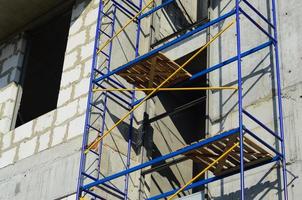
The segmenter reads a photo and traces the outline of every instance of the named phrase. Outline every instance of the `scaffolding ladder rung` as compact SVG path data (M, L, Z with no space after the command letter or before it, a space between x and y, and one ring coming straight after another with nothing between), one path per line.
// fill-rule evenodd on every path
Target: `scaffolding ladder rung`
M100 32L105 35L109 38L111 38L111 36L104 31L100 29L99 30Z

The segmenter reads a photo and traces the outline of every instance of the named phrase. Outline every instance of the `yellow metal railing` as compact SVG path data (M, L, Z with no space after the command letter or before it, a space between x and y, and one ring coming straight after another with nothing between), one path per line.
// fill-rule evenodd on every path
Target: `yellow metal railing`
M122 28L121 28L109 39L98 49L97 54L99 54L109 43L113 41L114 37L115 38L127 28L134 20L148 8L149 8L149 6L156 0L150 0L139 12L128 21L127 22Z
M105 137L115 128L120 124L134 111L139 107L148 99L154 94L161 88L174 76L185 67L195 58L221 35L232 26L235 22L235 20L234 20L231 22L224 28L214 36L202 47L183 64L176 70L167 78L159 85L147 95L142 99L142 101L135 106L126 114L114 125L105 132L102 136L98 136L88 147L84 152L86 154Z
M215 160L208 166L204 169L202 171L189 181L176 192L168 198L168 200L172 200L174 198L188 186L196 180L212 167L221 160L225 157L239 145L239 142L236 143L229 149L220 156Z
M188 91L205 90L238 90L238 87L236 86L232 87L232 86L228 87L196 87L178 88L160 88L156 91ZM92 90L94 91L92 92L103 91L121 91L119 92L128 91L152 91L156 89L157 88L104 88L106 89L101 88L97 88Z

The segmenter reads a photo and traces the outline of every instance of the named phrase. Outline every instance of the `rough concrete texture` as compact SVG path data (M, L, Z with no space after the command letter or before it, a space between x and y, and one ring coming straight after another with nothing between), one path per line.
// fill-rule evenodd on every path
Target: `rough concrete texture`
M278 12L279 43L281 56L282 97L284 108L285 141L286 149L286 154L288 165L288 170L287 174L288 178L289 199L298 199L302 192L298 189L301 182L299 178L301 171L300 147L298 147L301 142L299 135L301 129L297 125L302 122L299 114L301 106L301 82L298 77L301 76L301 70L294 66L298 66L300 62L299 56L293 52L299 52L299 46L298 38L300 34L297 26L291 22L301 23L300 12L296 12L302 5L300 1L292 1L289 5L284 2L279 1ZM276 104L276 86L271 84L275 79L272 56L272 49L265 49L249 58L244 58L242 63L243 75L243 92L244 96L243 103L245 108L272 129L278 132ZM246 195L247 199L282 199L282 187L280 168L275 165L267 165L246 173ZM237 93L227 92L218 92L214 93L209 93L210 111L209 116L210 118L209 133L213 135L225 130L235 127L238 123L237 105L236 103ZM236 51L236 41L232 42L235 38L235 28L232 28L219 40L212 46L211 51L210 66L218 62L233 56ZM210 198L217 199L238 199L240 195L239 184L239 175L209 185L209 192ZM262 33L242 15L241 19L242 23L243 51L256 46L268 40L266 36ZM225 86L236 85L236 65L233 64L210 75L210 83L213 85ZM212 18L216 18L234 7L233 1L212 1L212 8L210 13ZM253 123L248 119L244 117L244 124L271 145L276 145L274 138L257 125ZM257 7L266 17L271 18L270 12L271 8L266 2L256 1L252 4ZM248 14L264 27L268 27L261 19L252 12L248 10ZM224 21L223 25L211 29L212 35L228 23Z
M58 108L35 119L9 132L11 126L5 127L1 136L0 164L1 170L1 176L0 187L6 187L10 184L12 189L0 194L0 199L58 199L56 198L69 199L74 198L74 195L67 197L76 191L76 181L78 177L79 157L81 136L83 132L84 122L84 113L86 109L87 96L93 46L98 1L78 1L75 5L73 10L71 26L68 39L58 103ZM103 163L104 175L119 171L125 167L127 151L127 144L126 140L122 134L127 128L127 123L123 129L105 140L104 157L107 161ZM109 114L107 118L108 123L107 126L113 125L121 111L111 109L112 118ZM136 200L137 191L138 187L136 182L129 183L129 196ZM121 59L116 59L120 62L113 65L113 68L133 58L134 54L132 52ZM132 153L133 164L137 164L137 152L133 148ZM124 186L124 178L115 182L122 191ZM8 100L1 98L5 104L1 105L1 111L7 109ZM121 38L115 45L125 48ZM138 110L137 115L137 121L141 121L142 112ZM2 94L9 98L7 91L12 92L8 89L4 88ZM122 16L120 21L123 22L128 19L124 15L118 14ZM130 177L137 180L137 174L135 173ZM127 44L132 45L129 41L124 39ZM118 47L122 52L126 50ZM128 109L122 109L123 113ZM62 185L68 185L68 187L62 187ZM107 197L110 194L102 194ZM67 169L68 174L64 175ZM124 33L121 37L126 37ZM17 96L12 99L16 100ZM25 176L30 178L24 179ZM118 27L122 27L120 23ZM7 122L3 124L7 126ZM135 30L133 26L131 29Z
M0 110L1 108L0 115L0 135L1 135L10 131L14 118L15 107L17 96L18 90L18 86L14 83L12 83L8 85L7 86L0 89ZM5 146L7 146L7 144L2 144Z
M59 199L68 200L75 199L76 184L78 176L79 159L87 97L88 86L97 14L98 1L78 0L74 5L63 69L59 98L56 109L11 131L18 87L15 83L8 84L16 78L12 71L20 69L24 44L19 37L0 46L0 81L5 87L0 86L0 190L0 199ZM288 168L288 176L290 199L298 199L302 194L300 190L302 172L300 131L302 100L301 68L299 68L301 60L298 54L300 47L300 32L301 16L302 3L297 0L289 2L279 2L279 35L282 66L284 115ZM185 137L194 133L183 134L179 126L172 117L164 117L152 124L146 132L141 129L145 111L151 118L168 111L164 101L155 96L135 112L134 129L134 140L131 150L131 165L133 166L152 157L152 150L157 150L156 154L165 154L183 147L188 143ZM271 50L267 49L255 54L252 59L243 59L244 87L244 107L271 128L277 130L276 122L273 117L276 113L275 103L275 86L270 85L274 76L272 70ZM134 173L130 177L129 197L134 200L175 188L193 177L192 161L187 161L169 168L168 172L160 172L144 176L145 180L140 182L140 172ZM237 93L230 91L208 93L209 111L208 134L213 135L236 126L237 122L236 103ZM248 199L282 199L279 168L272 164L246 173L246 191ZM103 159L101 163L102 177L121 170L125 168L129 122L128 119L104 139ZM150 45L168 35L181 26L175 15L169 15L169 8L152 18L147 18L143 23L142 40L140 48L142 54L150 50ZM135 36L135 25L132 25L113 42L114 53L111 69L118 67L134 58ZM235 51L235 28L231 27L222 37L212 44L209 50L209 67L234 55ZM239 199L239 176L234 176L209 185L208 190L209 197L213 199ZM168 57L175 60L206 43L206 31L198 35L164 51ZM236 85L236 65L230 65L225 68L209 75L209 85L214 86ZM242 17L243 37L247 38L243 43L243 51L268 39ZM129 108L122 107L112 99L108 99L109 112L106 116L106 128L110 128ZM213 19L225 13L234 7L233 1L211 1L210 18ZM273 145L275 141L266 132L250 121L244 119L247 126ZM116 31L129 19L119 10ZM266 16L269 9L263 1L252 1ZM212 36L229 22L228 20L212 28L209 33ZM124 189L124 176L112 182L120 189ZM184 1L183 7L191 11L196 8L188 1ZM117 199L117 197L100 190L101 195L108 199ZM120 82L130 87L122 78L114 77ZM202 17L189 13L191 19ZM261 20L251 13L261 25L265 25ZM145 94L138 92L136 98L141 98ZM93 162L95 158L88 156L88 161ZM189 117L183 125L192 122ZM153 33L150 29L150 23L153 23ZM98 120L97 115L93 115L92 119ZM100 128L99 120L95 127ZM144 140L145 147L140 148ZM95 101L99 100L96 92ZM191 193L186 191L183 195Z

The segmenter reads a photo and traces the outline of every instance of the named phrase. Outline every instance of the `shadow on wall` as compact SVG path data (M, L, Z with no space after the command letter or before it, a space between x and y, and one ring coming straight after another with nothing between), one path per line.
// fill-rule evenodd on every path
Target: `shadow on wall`
M149 141L151 147L146 149L152 159L162 156L167 153L171 152L204 138L205 134L206 104L205 97L207 92L203 91L166 91L157 93L158 101L164 109L155 109L159 114L147 121L156 131L157 139L151 138ZM162 191L162 181L165 181L165 190L177 189L190 178L199 173L202 169L201 164L190 160L182 162L187 159L180 158L180 160L176 159L172 161L164 161L156 165L152 166L152 168L157 168L156 173L155 170L151 176L152 180L150 187L151 195L157 195L153 193L166 192L167 191ZM205 68L206 64L206 51L204 51L185 68L189 73L193 74ZM206 86L206 81L205 76L194 81L188 81L185 83L179 84L174 87L197 87ZM187 61L196 51L195 51L175 61L180 65ZM192 192L191 191L181 193L181 197ZM200 191L203 187L193 189L193 192ZM190 162L189 166L186 162ZM176 130L173 129L174 126Z
M181 177L177 177L175 176L175 172L172 171L171 168L167 167L157 170L156 173L158 173L161 177L163 179L167 180L172 189L177 189L181 186L181 182L178 180L182 180L183 183L185 179L185 178L180 175L182 175L182 171L179 168L177 164L175 165L174 165L176 170L177 170ZM162 188L161 184L163 183L159 183L159 180L157 179L152 175L151 176L153 185L151 186L156 187L156 189L161 193L168 192L166 191L162 191L161 187ZM159 150L155 145L153 148L153 156L156 157L162 156L162 155ZM187 192L185 191L183 191L178 195L183 196L187 194ZM166 163L165 161L158 164L159 165L164 164ZM152 168L158 166L156 165L157 166L152 166Z
M142 126L138 129L132 127L131 134L132 132L132 140L131 147L135 152L137 156L139 153L139 144L140 136L142 133ZM124 122L121 122L117 127L117 128L119 131L124 140L127 141L129 140L130 126L128 123ZM115 123L116 123L121 119L115 115L108 110L107 112L109 116L113 121ZM119 148L115 143L116 148L119 149ZM107 129L111 127L106 127L106 129ZM113 136L112 139L114 140Z
M208 21L208 1L203 1L195 0L191 3L177 0L170 4L164 7L160 10L153 16L155 16L152 27L154 30L154 37L152 41L151 47L154 47L172 38L180 35L185 33L189 30L194 28L197 24L198 25L202 24ZM163 0L162 3L164 3L168 0Z
M271 175L277 172L278 174L279 169L277 169L275 164L273 167L269 169L267 173L262 176L259 181L254 183L253 186L245 189L245 196L247 200L259 199L260 200L265 200L269 198L267 195L270 193L270 194L275 193L275 198L279 200L282 200L282 190L277 177L274 180L270 181L265 179L268 178L272 177ZM218 197L213 197L209 199L218 200L235 200L240 199L240 190L236 190L238 191L227 194L223 194ZM239 184L238 182L238 186L239 188Z

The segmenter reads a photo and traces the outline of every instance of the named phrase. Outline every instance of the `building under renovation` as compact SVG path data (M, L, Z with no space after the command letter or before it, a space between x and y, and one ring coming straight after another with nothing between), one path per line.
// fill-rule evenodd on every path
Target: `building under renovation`
M174 199L185 200L231 200L235 199L298 200L302 198L302 129L299 125L302 121L302 56L299 52L302 48L302 1L251 0L40 0L11 0L0 2L0 200L140 200Z

